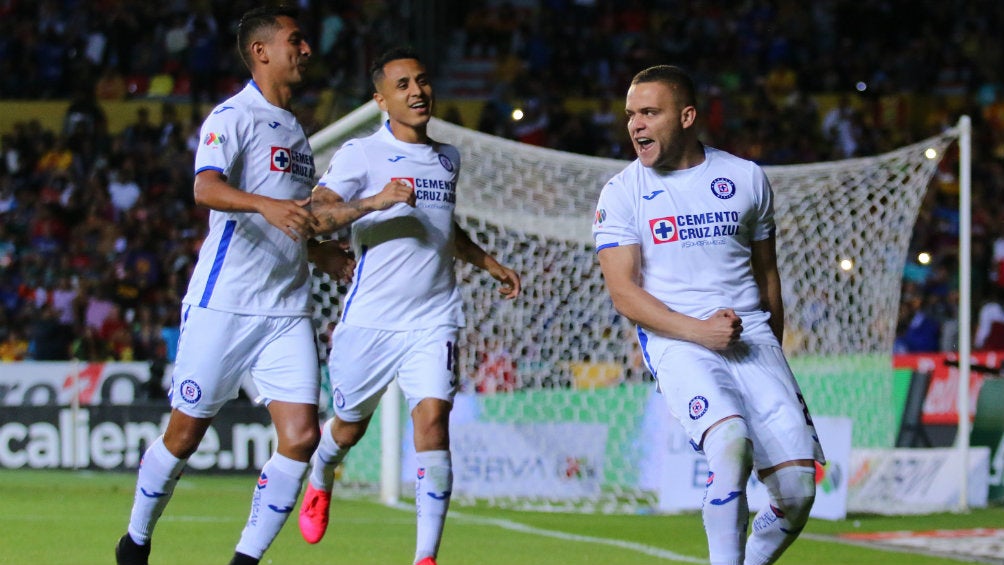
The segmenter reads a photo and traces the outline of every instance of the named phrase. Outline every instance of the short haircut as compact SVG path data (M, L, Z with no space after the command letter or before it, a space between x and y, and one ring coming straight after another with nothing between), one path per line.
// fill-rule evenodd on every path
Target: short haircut
M636 74L632 80L631 84L654 82L661 82L675 91L680 102L685 106L697 106L696 89L692 78L682 68L669 65L657 65L643 70Z
M262 38L263 33L270 31L274 32L279 27L278 18L284 15L297 20L299 13L295 7L284 4L260 6L243 14L237 28L237 48L239 56L249 71L253 70L253 60L249 51L251 43Z
M397 60L406 59L412 59L422 62L416 51L410 47L403 47L395 47L388 50L383 53L374 60L370 68L370 76L375 88L384 77L384 68L387 63Z

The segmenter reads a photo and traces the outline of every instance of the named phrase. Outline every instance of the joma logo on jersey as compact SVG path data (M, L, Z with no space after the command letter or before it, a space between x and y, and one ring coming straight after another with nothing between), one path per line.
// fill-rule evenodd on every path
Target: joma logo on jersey
M659 244L673 242L679 240L679 232L677 226L676 217L669 217L657 218L649 220L650 228L654 243Z

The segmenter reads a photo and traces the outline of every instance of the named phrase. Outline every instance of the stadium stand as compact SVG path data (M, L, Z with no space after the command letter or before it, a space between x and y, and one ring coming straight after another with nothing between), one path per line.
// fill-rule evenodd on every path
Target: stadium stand
M614 158L630 157L618 109L623 88L634 72L652 63L672 62L691 69L704 93L704 140L766 165L800 163L876 154L934 134L970 114L974 127L974 309L1004 282L1004 103L1001 57L1004 4L988 0L964 3L817 1L808 8L793 0L683 3L660 0L533 0L427 3L439 22L407 17L388 3L341 0L337 2L302 2L316 54L302 116L309 131L321 127L318 101L333 99L343 111L367 99L366 62L390 40L412 42L431 60L443 86L439 110L471 128L561 150ZM246 80L219 70L238 68L232 50L235 18L254 2L13 0L0 3L0 100L68 100L61 127L49 129L36 120L13 121L0 140L0 359L172 360L180 300L206 225L206 211L193 205L191 162L201 113ZM911 257L927 252L928 261L911 260L906 269L896 352L955 349L956 245L958 230L956 160L948 157L930 189L913 234ZM124 127L112 130L105 104L120 100L148 101ZM476 114L461 115L455 104L476 105ZM518 107L526 113L519 122L509 116Z

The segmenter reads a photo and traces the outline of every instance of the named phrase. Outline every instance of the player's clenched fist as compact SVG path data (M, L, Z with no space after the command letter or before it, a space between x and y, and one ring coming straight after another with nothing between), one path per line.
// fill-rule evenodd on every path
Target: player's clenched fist
M395 179L386 184L380 193L376 195L374 203L377 210L384 210L398 203L404 203L412 207L416 207L416 197L414 189L409 183L398 179Z
M724 308L717 311L710 317L702 321L700 344L713 350L723 350L733 345L738 341L742 331L742 319L730 308Z

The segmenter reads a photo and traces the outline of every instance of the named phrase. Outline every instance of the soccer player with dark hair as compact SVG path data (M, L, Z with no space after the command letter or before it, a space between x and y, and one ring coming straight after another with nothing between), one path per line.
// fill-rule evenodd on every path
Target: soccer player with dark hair
M626 95L627 128L638 158L603 187L595 214L593 230L599 263L615 309L636 324L645 360L669 408L708 462L710 473L702 512L712 565L763 565L775 562L799 534L807 520L815 497L815 461L824 462L822 450L807 408L781 348L784 315L775 246L773 194L765 172L754 163L702 144L697 136L696 94L692 79L678 67L656 65L635 75ZM749 511L746 494L747 481L754 468L770 494L770 503L756 515L748 542Z
M243 14L237 34L238 51L253 78L243 90L216 107L204 122L195 161L194 201L210 209L208 232L183 301L181 334L170 393L172 410L165 433L149 446L141 462L128 530L115 548L118 565L147 565L154 526L167 505L189 457L195 452L215 416L227 401L236 398L243 375L250 373L274 422L279 443L255 484L250 514L230 564L257 564L293 510L319 436L317 413L319 378L310 304L306 241L317 224L307 207L314 178L313 157L305 133L290 109L294 86L302 81L311 50L296 20L296 12L281 8L259 8Z
M343 144L313 192L312 207L324 234L352 224L352 246L357 260L352 286L333 336L329 361L335 417L324 424L320 444L314 457L300 514L300 529L308 543L318 543L327 529L334 468L362 437L387 385L396 378L411 410L418 466L416 484L417 528L415 564L435 565L452 488L452 469L449 440L449 415L457 388L456 359L458 334L464 320L454 267L456 258L484 269L501 283L500 294L512 300L521 292L519 274L502 265L469 238L453 219L461 156L455 147L430 139L426 129L433 112L434 95L426 69L416 54L406 49L393 49L377 59L371 71L376 101L389 118L375 134Z

